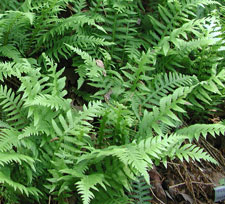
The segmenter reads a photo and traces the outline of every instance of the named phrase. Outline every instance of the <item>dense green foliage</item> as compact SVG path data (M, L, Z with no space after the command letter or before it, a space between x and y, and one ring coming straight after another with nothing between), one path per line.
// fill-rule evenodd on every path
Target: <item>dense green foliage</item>
M218 109L224 101L225 88L224 51L225 10L220 1L204 0L170 0L166 1L116 0L0 0L0 107L1 111L0 132L0 199L7 203L48 203L52 199L61 204L68 203L71 199L81 204L142 203L150 199L146 191L150 182L148 170L162 162L166 167L168 159L178 159L187 161L204 159L213 163L218 162L205 151L191 142L201 136L225 134L225 126L223 122L215 124L204 124L210 113ZM137 180L141 176L145 179Z

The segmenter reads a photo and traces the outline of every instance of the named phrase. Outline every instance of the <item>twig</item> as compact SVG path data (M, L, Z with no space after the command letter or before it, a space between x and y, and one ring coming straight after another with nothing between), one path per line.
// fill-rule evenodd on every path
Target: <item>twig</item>
M215 185L212 183L206 183L194 181L191 181L192 184L196 184L209 185ZM182 183L181 183L174 185L173 185L168 188L173 188L183 185L187 184L184 182Z
M51 196L49 196L49 199L48 204L51 204Z
M175 185L169 186L169 188L173 188L183 185L185 185L185 182L181 183Z
M182 165L177 163L167 161L168 164L180 166Z
M152 189L150 187L150 190L153 195L161 204L166 204L158 198L154 193Z
M208 185L215 185L212 183L206 183L194 181L192 181L193 184L197 184Z

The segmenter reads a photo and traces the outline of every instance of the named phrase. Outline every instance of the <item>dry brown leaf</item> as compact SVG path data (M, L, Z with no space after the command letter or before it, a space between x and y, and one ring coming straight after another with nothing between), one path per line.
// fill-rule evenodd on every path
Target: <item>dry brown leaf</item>
M107 76L106 73L106 72L103 61L99 59L96 60L96 65L104 70L102 72L103 76Z

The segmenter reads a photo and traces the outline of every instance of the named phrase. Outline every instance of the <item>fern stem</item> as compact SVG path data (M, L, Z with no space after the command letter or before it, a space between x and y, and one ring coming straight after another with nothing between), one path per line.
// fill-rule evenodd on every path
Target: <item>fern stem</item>
M10 26L9 24L9 29L8 30L5 34L4 36L4 40L3 45L7 45L8 43L9 38L9 34L10 34L12 29L14 25L14 24L18 18L19 16L19 14L17 14L14 19L13 21L12 19Z
M97 2L97 6L95 8L94 12L97 13L98 9L99 8L102 1L103 0L98 0Z
M114 21L112 35L112 40L115 44L116 35L117 21L118 15L115 15L114 17ZM113 45L111 51L111 56L113 56L115 45Z
M126 37L127 35L128 36L130 24L130 22L128 22L126 32ZM122 64L124 62L125 54L125 52L123 52L122 60ZM126 38L124 44L123 48L124 47L126 47L127 43L127 37Z

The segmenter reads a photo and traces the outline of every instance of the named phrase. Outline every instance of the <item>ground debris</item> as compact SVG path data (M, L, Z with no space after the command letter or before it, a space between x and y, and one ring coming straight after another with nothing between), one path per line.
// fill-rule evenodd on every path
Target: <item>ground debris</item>
M219 165L217 166L205 161L198 162L194 161L190 161L189 163L176 160L172 162L168 162L168 167L166 168L162 165L153 168L153 170L149 172L151 180L152 187L152 197L154 198L150 203L157 204L155 203L168 204L214 204L214 187L219 186L219 181L225 177L225 161L223 153L219 150L215 148L208 142L202 137L198 142L199 146L204 147L209 153L212 156L218 161Z

